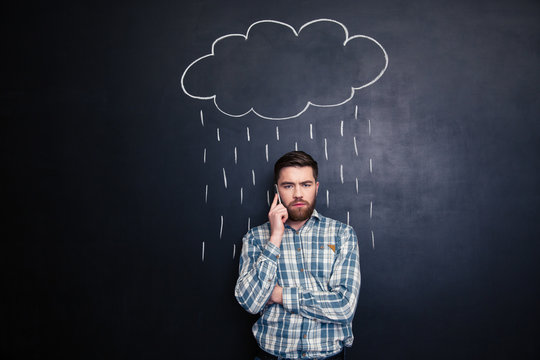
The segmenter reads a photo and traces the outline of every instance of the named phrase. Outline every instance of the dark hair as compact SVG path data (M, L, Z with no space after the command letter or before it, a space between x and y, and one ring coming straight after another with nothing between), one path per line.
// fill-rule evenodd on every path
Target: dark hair
M276 162L274 166L274 182L277 183L281 169L287 167L303 167L308 166L313 169L313 175L316 181L317 180L318 174L318 165L316 161L308 154L302 151L292 151L285 154L280 158Z

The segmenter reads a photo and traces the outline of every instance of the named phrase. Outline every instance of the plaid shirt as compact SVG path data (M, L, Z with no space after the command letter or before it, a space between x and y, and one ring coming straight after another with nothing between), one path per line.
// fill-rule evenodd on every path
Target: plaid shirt
M280 248L269 242L270 234L270 222L251 229L244 237L240 265L240 274L235 289L235 296L242 307L252 314L261 313L261 317L253 326L252 331L260 347L267 352L285 358L317 358L329 356L339 352L343 346L351 346L353 341L352 324L361 282L357 237L352 227L321 215L315 210L310 218L298 232L286 225ZM283 286L283 305L278 304L266 305L276 284Z

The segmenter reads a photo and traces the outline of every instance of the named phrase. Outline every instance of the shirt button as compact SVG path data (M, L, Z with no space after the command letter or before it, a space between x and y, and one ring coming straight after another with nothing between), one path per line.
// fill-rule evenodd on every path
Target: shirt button
M299 270L302 272L305 270L303 268Z
M321 244L320 249L323 249L325 247L322 245Z
M279 259L280 257L280 255L277 255L276 258Z
M307 336L305 333L303 336L304 339L308 337Z
M301 248L297 248L297 251L301 251Z
M306 355L308 354L304 353L303 352L302 357L306 357Z

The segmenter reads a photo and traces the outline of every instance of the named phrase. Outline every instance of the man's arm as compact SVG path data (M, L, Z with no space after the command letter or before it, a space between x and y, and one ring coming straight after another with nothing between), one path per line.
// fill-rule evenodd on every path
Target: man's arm
M240 305L250 313L255 314L261 311L266 304L276 283L277 269L277 260L281 250L269 241L264 248L258 242L253 234L250 232L244 236L241 256L240 259L240 275L237 281L235 289L235 295Z
M329 291L312 291L300 288L293 288L291 287L282 289L282 300L284 308L288 311L294 314L298 314L307 318L315 319L324 322L329 322L345 324L351 322L354 315L361 282L359 256L357 237L351 226L343 229L341 236L341 246L338 254L335 260L333 271L328 284Z
M269 300L276 283L277 269L277 263L280 253L281 240L284 232L284 224L288 217L286 208L281 204L277 204L277 194L272 204L268 215L270 224L270 237L268 243L264 244L261 238L262 233L255 236L251 230L244 236L241 256L240 261L240 274L235 289L235 295L239 304L249 312L253 314L260 312Z

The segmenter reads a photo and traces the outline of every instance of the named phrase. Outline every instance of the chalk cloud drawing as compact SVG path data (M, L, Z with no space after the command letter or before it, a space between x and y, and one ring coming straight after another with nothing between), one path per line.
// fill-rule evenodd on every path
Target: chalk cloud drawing
M263 119L274 120L285 120L295 118L306 112L309 107L336 107L349 102L357 91L373 84L383 75L388 66L388 56L382 45L374 38L364 35L350 35L344 24L330 19L318 19L306 23L297 30L289 24L273 20L264 20L253 23L244 34L228 34L218 38L212 43L211 52L193 61L184 71L181 78L181 85L183 92L194 99L211 100L220 112L231 117L241 117L252 113Z

